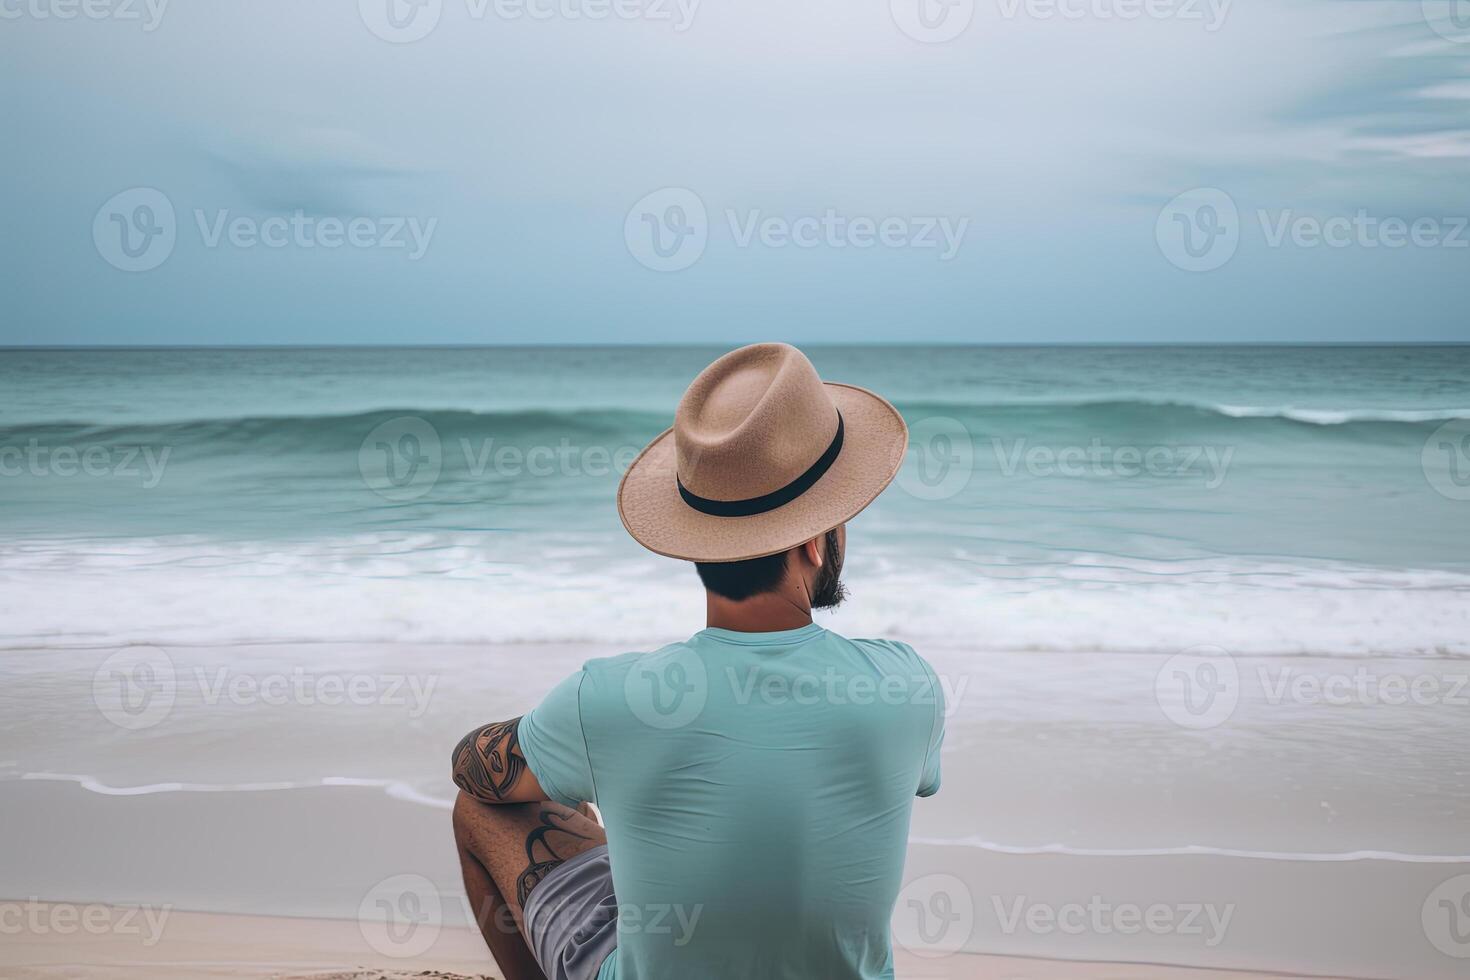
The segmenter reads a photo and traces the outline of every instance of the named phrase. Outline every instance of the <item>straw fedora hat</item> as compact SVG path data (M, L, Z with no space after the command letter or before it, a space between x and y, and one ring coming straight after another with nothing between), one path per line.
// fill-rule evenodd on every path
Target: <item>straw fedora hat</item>
M823 382L804 353L785 343L760 343L726 353L697 376L679 402L673 427L657 437L634 461L620 483L617 500L620 517L628 532L643 546L661 555L699 562L730 562L783 552L849 520L871 503L896 475L907 449L907 427L897 410L880 396L856 386Z

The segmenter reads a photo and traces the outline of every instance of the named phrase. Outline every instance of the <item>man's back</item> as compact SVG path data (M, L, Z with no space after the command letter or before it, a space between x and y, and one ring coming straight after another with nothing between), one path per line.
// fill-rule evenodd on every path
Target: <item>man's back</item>
M530 768L550 797L570 805L592 798L604 815L619 918L617 950L604 964L600 980L740 976L810 978L879 977L892 974L888 921L900 884L912 798L938 789L943 699L931 668L903 643L847 639L811 624L784 632L742 633L713 628L653 653L589 661L520 723L520 746Z

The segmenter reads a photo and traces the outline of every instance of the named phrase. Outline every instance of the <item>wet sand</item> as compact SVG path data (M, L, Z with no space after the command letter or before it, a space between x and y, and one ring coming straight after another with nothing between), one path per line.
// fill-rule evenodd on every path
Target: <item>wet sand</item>
M351 976L495 976L494 965L468 921L445 812L365 787L332 787L279 791L103 796L69 782L0 781L0 806L9 832L0 837L3 888L0 975L22 978L131 978ZM911 847L905 882L958 882L962 931L953 954L934 957L935 949L898 949L900 977L990 977L1023 980L1106 977L1115 980L1243 976L1460 977L1464 963L1437 951L1426 937L1420 911L1435 885L1470 867L1373 861L1315 864L1189 856L1127 858L995 854L977 848L917 844ZM1031 916L1037 905L1059 913L1100 896L1110 904L1214 905L1229 910L1228 928L1213 936L1207 918L1164 934L1112 925L1074 931ZM403 912L410 927L387 925L374 910ZM87 906L56 913L53 899Z

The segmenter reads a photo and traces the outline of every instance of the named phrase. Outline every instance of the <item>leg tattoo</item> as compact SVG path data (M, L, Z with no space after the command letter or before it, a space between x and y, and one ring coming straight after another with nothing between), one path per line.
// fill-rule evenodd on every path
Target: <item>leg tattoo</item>
M574 816L576 812L556 804L547 804L540 814L541 825L534 828L528 833L525 843L527 866L518 877L516 885L518 902L523 909L532 889L554 869L568 858L562 855L548 838L554 832L579 840L593 840L592 836L569 829L565 824L568 817Z

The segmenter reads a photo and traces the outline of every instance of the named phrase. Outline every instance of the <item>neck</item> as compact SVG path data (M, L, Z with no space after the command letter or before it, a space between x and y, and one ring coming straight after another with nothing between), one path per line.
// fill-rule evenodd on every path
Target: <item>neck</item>
M812 624L812 618L805 594L798 589L793 596L786 587L773 592L760 594L741 601L730 600L707 592L707 626L740 632L759 633L796 629Z

